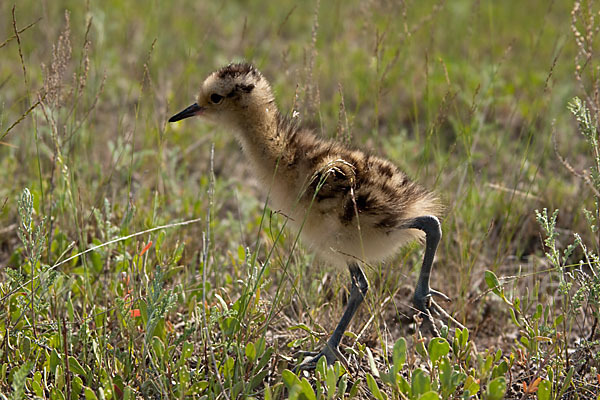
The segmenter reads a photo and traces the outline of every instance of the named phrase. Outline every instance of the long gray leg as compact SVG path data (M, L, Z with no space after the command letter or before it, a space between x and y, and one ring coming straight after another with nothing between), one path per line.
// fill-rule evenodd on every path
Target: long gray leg
M348 265L351 276L352 284L348 303L342 317L332 335L328 340L323 349L311 358L304 361L302 364L298 365L296 369L314 369L318 360L323 356L326 357L328 365L332 364L338 359L343 363L347 363L339 351L339 347L342 337L359 306L363 301L369 286L368 282L358 263L351 261Z
M446 300L450 300L446 295L430 288L430 278L433 261L437 248L442 236L441 225L437 217L433 216L423 216L412 219L407 225L406 228L412 228L422 230L426 235L426 241L423 262L413 297L413 302L417 310L420 310L420 316L432 323L430 308L432 300L431 296L439 296Z

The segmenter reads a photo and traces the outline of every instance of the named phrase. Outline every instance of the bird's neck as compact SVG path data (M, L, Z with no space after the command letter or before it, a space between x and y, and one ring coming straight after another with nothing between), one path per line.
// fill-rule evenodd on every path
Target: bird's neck
M284 143L285 138L278 131L278 110L274 102L269 103L261 106L250 107L247 111L243 122L238 125L239 137L244 152L249 159L259 171L261 175L268 174L272 174L283 149L285 148Z

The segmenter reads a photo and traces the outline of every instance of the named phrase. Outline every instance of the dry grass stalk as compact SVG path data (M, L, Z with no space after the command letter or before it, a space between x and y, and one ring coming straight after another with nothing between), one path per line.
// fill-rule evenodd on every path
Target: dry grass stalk
M58 39L56 45L53 45L53 55L51 64L47 68L44 64L42 67L45 73L44 84L44 91L49 102L55 107L59 107L64 98L69 96L71 92L63 93L63 88L64 76L71 60L72 52L70 33L70 16L68 11L65 11L65 27Z

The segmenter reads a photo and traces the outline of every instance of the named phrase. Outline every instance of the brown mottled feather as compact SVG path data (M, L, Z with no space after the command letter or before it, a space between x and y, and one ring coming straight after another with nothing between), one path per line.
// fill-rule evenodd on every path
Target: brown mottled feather
M368 262L381 260L393 254L398 247L410 240L422 237L422 232L406 228L407 221L418 216L429 215L440 216L441 207L437 197L408 178L406 174L389 161L351 149L339 143L317 137L311 130L301 127L297 119L279 114L269 83L251 64L232 64L211 74L203 84L197 101L203 116L232 127L257 175L267 188L271 184L272 208L290 217L290 225L301 230L302 239L323 258L337 264L344 264L354 257ZM215 93L227 98L219 105L211 103L210 96Z

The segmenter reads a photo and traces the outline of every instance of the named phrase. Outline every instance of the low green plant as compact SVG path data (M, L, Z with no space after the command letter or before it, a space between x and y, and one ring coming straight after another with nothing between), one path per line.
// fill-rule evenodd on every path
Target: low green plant
M468 339L469 334L467 328L461 329L457 328L451 345L448 340L448 328L442 330L442 337L431 339L427 345L421 340L415 341L414 351L427 363L425 368L412 368L406 364L407 356L407 348L405 338L400 338L393 347L392 362L387 372L372 371L380 378L383 383L391 388L395 398L422 399L430 399L471 398L475 396L491 399L502 399L506 391L506 387L504 375L508 369L506 361L502 359L501 351L486 356L476 353L476 359L472 357L472 344Z
M29 305L31 312L29 321L35 332L36 314L36 308L43 307L47 303L38 301L39 295L47 293L48 285L48 266L40 263L41 256L44 249L46 236L45 227L45 218L43 218L36 224L33 218L34 212L33 201L33 197L29 190L25 187L18 201L18 210L20 221L18 229L18 235L24 250L24 261L19 275L25 275L28 271L30 284L29 293ZM17 279L16 283L21 279Z
M336 361L333 365L327 366L325 356L318 361L314 374L314 378L311 382L305 377L299 378L295 373L288 369L282 371L282 378L287 394L290 399L311 399L328 400L340 398L352 398L356 397L359 389L358 381L349 386L349 376L347 372L340 362ZM277 385L273 388L266 386L265 393L265 399L271 399L278 398L281 394L282 389L281 385ZM375 393L380 393L375 386Z
M318 362L314 378L311 382L305 377L300 378L291 371L287 370L283 371L282 376L289 398L326 400L347 396L348 398L369 396L378 400L397 399L425 400L463 398L503 399L507 391L507 384L505 376L510 367L510 360L502 356L501 350L491 353L474 353L467 328L457 329L451 344L448 340L448 330L444 329L443 337L432 338L426 346L424 340L415 340L413 348L408 348L406 339L401 338L396 341L391 352L387 369L383 370L377 367L372 355L368 350L367 355L371 369L364 373L364 378L357 378L350 385L350 376L339 362L327 367L324 357ZM361 383L368 388L368 394L361 388ZM420 366L415 366L414 359L419 359ZM277 392L269 388L269 395Z
M503 284L493 272L486 271L485 280L491 291L502 299L508 307L512 322L519 329L520 337L516 344L518 362L530 372L523 378L523 386L526 393L537 393L538 399L562 398L565 393L583 393L591 389L589 381L598 374L597 363L600 359L600 340L595 337L600 314L600 277L599 258L596 252L585 245L579 233L573 233L572 242L566 245L559 245L560 234L557 227L558 209L549 214L545 208L541 211L536 210L536 219L544 233L545 256L551 269L544 271L558 278L557 292L561 296L551 296L551 303L544 305L539 302L539 286L534 287L533 296L507 295ZM598 138L598 121L594 119L585 103L578 98L574 98L567 106L578 122L579 132L583 135L589 147L594 163L586 180L596 194L600 194L600 156ZM591 232L598 232L599 198L597 195L594 211L584 210ZM575 263L571 262L576 253L581 259ZM590 334L585 337L586 330Z

